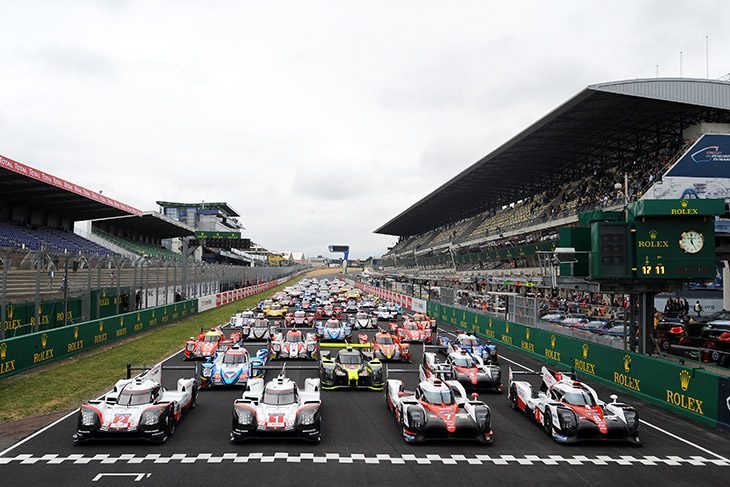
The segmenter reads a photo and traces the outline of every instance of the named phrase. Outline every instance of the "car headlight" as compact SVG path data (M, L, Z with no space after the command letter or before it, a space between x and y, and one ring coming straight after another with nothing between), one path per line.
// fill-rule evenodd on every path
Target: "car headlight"
M300 412L299 417L299 421L301 425L310 425L314 423L316 415L316 410L311 408Z
M81 408L81 424L85 426L96 426L99 420L98 413L92 409L86 408Z
M188 351L193 351L195 347L196 346L192 343L189 343L186 348L187 348Z
M202 370L202 375L205 377L210 377L212 374L212 368L207 367Z
M635 410L631 409L624 409L624 415L628 428L632 430L638 430L639 423L638 418L638 414Z
M497 354L496 349L490 349L489 352L489 354L493 356Z
M558 410L558 414L560 425L561 430L570 430L574 429L577 425L577 418L574 412L570 409L560 408Z
M253 415L250 410L236 408L235 411L237 419L238 424L246 426L253 424Z
M154 425L158 423L161 415L164 409L159 408L155 408L157 409L153 409L145 410L142 414L140 420L140 425Z

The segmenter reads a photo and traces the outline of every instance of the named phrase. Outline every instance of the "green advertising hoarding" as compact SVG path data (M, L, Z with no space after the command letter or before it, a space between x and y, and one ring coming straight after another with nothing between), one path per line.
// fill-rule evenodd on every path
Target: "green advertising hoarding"
M720 392L722 377L709 371L614 348L493 317L483 314L430 302L427 307L429 315L463 330L520 350L546 363L574 369L587 380L596 380L708 425L730 427L722 422L726 397Z

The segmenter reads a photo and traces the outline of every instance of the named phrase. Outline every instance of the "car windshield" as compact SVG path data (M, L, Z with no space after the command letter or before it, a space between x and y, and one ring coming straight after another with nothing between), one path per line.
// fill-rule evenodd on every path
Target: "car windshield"
M474 365L474 361L472 357L468 355L459 355L461 356L454 357L453 360L454 365L462 367L471 367Z
M266 389L264 393L263 400L263 404L274 405L285 405L292 404L296 402L296 395L294 389L280 390L276 390Z
M257 319L254 324L255 324L255 327L260 327L258 328L267 327L268 325L268 321L264 319Z
M423 394L425 401L431 404L454 404L454 397L453 392L449 389L450 390L427 391L423 391Z
M287 335L287 341L290 342L302 342L302 337L301 333L290 333L288 334Z
M381 312L388 312L388 309L386 307L380 306L379 308L378 306L378 311Z
M298 311L294 313L294 317L299 318L304 318L306 316L304 312L302 311Z
M340 328L340 326L339 322L327 322L325 325L326 328L335 329Z
M249 312L247 313L243 313L241 314L241 318L247 319L248 317L249 319L254 317L253 313Z
M275 304L270 307L271 310L279 310L281 309L281 305Z
M152 402L150 390L136 391L127 391L125 390L120 393L117 400L117 404L124 406L134 406L148 404Z
M223 361L224 364L241 364L246 362L246 358L245 354L238 353L234 354L224 354Z
M478 340L474 337L463 337L458 340L458 344L465 346L472 347L476 347L478 344Z
M212 342L216 342L220 341L220 336L216 334L217 335L206 335L203 340L204 342L208 342L208 343Z
M565 392L562 399L565 403L577 406L592 406L595 404L591 395L591 394L586 391L580 390L576 390L572 391Z
M381 336L377 337L377 343L382 344L392 344L393 342L393 338L390 336Z
M367 319L368 317L369 316L365 313L357 313L356 316L357 319Z
M419 329L417 324L413 323L406 323L404 326L405 329L410 330L417 330Z
M349 365L362 363L361 357L359 353L355 352L341 352L339 355L339 359L340 363Z

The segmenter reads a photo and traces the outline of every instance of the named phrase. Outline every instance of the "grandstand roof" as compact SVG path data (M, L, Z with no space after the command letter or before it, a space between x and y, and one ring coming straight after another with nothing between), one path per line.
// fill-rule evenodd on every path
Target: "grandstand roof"
M447 224L471 217L492 208L497 208L538 193L549 185L561 185L579 174L570 174L571 165L577 169L583 164L618 157L632 157L649 148L657 147L659 138L682 134L682 130L701 121L730 123L730 83L705 79L658 78L609 82L589 86L492 152L377 229L375 233L402 236L418 235Z
M91 225L101 223L118 228L126 229L156 238L174 238L194 235L194 229L182 223L169 218L157 212L149 211L137 216L136 215L94 220Z
M124 215L141 215L142 211L101 194L0 155L0 200L8 201L15 205L25 205L33 209L45 209L75 221L79 221Z
M190 203L174 202L158 201L156 202L160 207L177 208L197 208L203 210L207 210L216 209L224 212L227 216L236 217L240 216L227 202L210 202Z

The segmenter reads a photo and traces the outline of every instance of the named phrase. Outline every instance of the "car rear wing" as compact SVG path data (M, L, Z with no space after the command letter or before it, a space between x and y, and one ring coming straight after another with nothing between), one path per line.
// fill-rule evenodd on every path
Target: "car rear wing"
M130 363L127 363L126 370L126 378L129 379L140 377L150 374L160 381L162 370L190 370L194 371L194 376L196 379L199 377L200 365L197 361L194 365L170 365L158 364L153 366L141 365L136 366ZM140 372L133 376L132 372Z
M369 349L373 347L369 344L353 343L343 341L343 342L320 342L320 348L354 348Z

